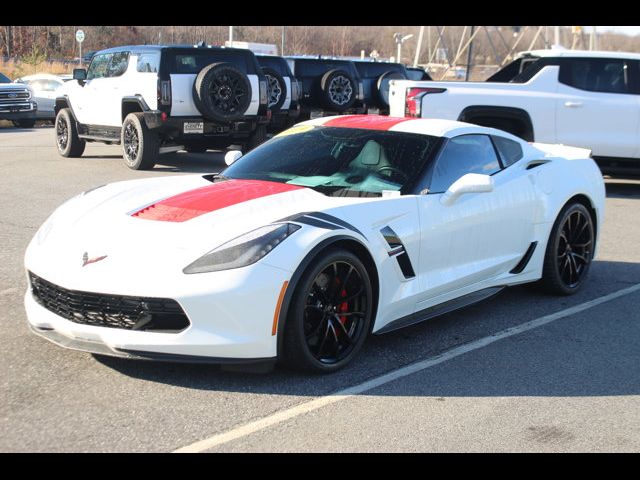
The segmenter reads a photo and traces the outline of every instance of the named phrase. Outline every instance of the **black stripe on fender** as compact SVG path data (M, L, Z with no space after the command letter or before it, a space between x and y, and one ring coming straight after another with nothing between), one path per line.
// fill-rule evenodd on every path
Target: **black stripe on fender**
M281 219L276 222L283 222L292 221L331 230L344 229L350 230L359 234L366 239L366 236L358 229L354 226L336 217L320 212L304 212L296 214Z
M415 272L405 247L397 234L389 226L385 226L380 232L391 249L388 254L395 257L402 272L405 278L415 278Z

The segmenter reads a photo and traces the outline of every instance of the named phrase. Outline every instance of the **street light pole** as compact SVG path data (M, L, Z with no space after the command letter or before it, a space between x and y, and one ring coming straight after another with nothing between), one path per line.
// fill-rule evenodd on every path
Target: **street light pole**
M230 47L233 47L233 26L229 26L229 41Z
M282 26L281 41L281 56L284 56L285 48L285 26Z

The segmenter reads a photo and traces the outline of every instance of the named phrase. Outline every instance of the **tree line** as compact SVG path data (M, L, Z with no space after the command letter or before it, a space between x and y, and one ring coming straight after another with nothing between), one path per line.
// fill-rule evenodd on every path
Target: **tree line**
M194 44L203 40L212 45L223 45L229 34L229 26L0 26L0 56L18 59L37 53L47 60L71 60L78 57L79 53L75 35L76 30L82 29L87 35L82 47L84 53L125 44ZM413 63L418 41L419 26L286 26L284 30L285 55L300 54L359 57L362 50L367 58L374 49L382 60L396 55L395 32L414 35L404 43L402 49L402 62ZM553 43L551 26L544 32L538 32L538 27L474 27L472 64L498 64L508 59L515 44L518 51L530 48L543 48ZM428 33L424 35L419 60L422 65L428 62L428 47L432 50L431 60L451 62L458 56L457 64L464 64L468 58L463 54L472 29L462 26L430 27ZM234 26L234 40L276 44L280 50L283 33L282 26ZM640 36L635 37L603 32L598 39L598 48L606 50L640 51ZM573 34L570 27L562 27L561 43L567 47L588 48L588 40L585 33ZM436 57L436 45L440 51Z

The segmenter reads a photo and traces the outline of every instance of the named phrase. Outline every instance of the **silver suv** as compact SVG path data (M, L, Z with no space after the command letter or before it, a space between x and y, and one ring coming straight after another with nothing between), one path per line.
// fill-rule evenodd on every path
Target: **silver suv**
M247 151L266 140L266 127L270 120L267 93L267 82L253 53L249 50L201 46L126 46L100 51L94 55L88 70L74 69L74 79L63 87L61 96L56 99L56 140L59 153L67 157L81 157L87 141L121 144L126 165L133 169L148 169L154 166L159 154L185 149L191 152L202 152L209 148L221 149L233 145L239 145Z

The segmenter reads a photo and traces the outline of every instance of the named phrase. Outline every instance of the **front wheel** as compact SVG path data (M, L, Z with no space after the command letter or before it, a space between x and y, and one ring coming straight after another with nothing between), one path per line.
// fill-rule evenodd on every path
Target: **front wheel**
M327 251L314 260L300 279L293 296L290 310L285 324L283 359L286 365L294 369L313 372L326 373L337 371L351 362L361 348L369 332L372 319L373 299L371 282L367 270L357 256L347 250L337 249Z
M56 117L55 124L56 143L59 154L65 157L80 157L85 150L86 142L78 137L76 122L69 108L62 108L58 113Z
M123 157L127 166L132 169L137 170L143 170L153 168L159 155L160 141L157 134L149 129L144 121L142 113L137 112L128 114L123 123L121 134L121 142L123 149Z
M550 293L565 295L575 294L583 284L588 272L593 256L595 244L595 231L593 218L585 206L579 203L572 203L563 208L556 220L552 229L545 254L541 286Z

